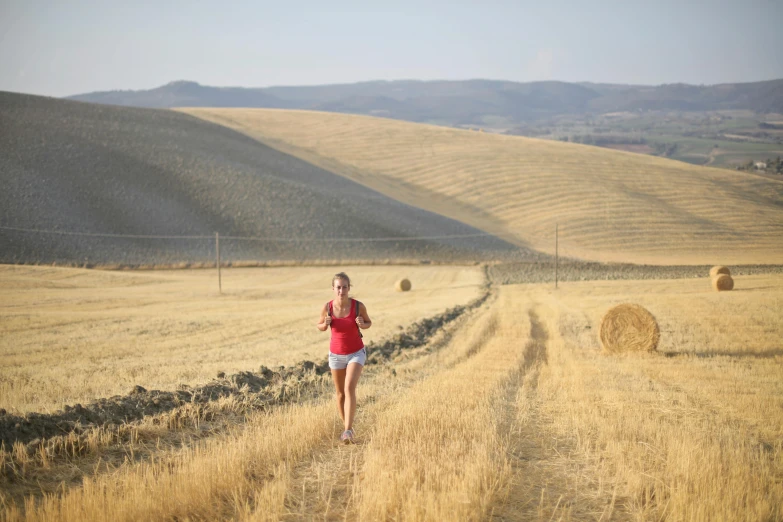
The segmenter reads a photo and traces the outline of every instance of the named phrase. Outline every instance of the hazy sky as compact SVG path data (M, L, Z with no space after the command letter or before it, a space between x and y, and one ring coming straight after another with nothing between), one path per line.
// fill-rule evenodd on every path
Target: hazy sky
M554 80L649 84L681 82L699 84L752 81L783 78L783 0L711 1L702 2L665 0L493 2L408 0L348 2L333 0L291 1L132 1L0 0L0 90L60 96L100 90L152 88L176 80L193 80L206 85L252 87L338 83L380 79L502 79L518 81Z

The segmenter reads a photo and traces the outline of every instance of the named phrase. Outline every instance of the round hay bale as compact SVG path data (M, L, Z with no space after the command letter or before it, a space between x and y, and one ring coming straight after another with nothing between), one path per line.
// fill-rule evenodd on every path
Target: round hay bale
M660 336L660 331L655 317L642 306L625 302L608 310L601 320L599 336L605 351L613 353L643 351L650 352L656 350Z
M404 278L404 279L399 280L395 283L395 287L397 291L400 291L405 292L410 291L412 286L410 281L409 280Z
M715 278L717 275L722 274L731 275L729 270L727 266L718 265L711 268L709 273L711 278Z
M715 291L729 291L734 288L734 284L733 280L731 276L726 274L720 274L712 278L712 286Z

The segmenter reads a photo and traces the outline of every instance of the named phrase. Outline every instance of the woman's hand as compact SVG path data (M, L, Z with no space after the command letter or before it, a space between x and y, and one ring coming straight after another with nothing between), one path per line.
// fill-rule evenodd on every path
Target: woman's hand
M366 306L362 303L360 307L359 314L357 314L356 323L360 329L365 329L369 328L372 324L372 320L368 317Z
M319 322L316 326L319 331L325 331L329 330L332 319L331 315L329 314L328 305L325 305L322 309Z
M356 324L358 324L360 330L365 330L371 326L372 326L372 320L368 314L367 316L367 308L362 302L362 305L359 309L359 315L356 316Z

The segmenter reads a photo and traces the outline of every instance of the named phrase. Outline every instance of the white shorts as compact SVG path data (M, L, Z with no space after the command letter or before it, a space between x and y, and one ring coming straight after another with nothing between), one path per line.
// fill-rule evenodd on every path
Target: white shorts
M351 354L343 355L336 354L329 352L329 365L330 369L339 370L346 369L348 364L353 363L357 363L364 366L366 361L366 348L363 348L358 351Z

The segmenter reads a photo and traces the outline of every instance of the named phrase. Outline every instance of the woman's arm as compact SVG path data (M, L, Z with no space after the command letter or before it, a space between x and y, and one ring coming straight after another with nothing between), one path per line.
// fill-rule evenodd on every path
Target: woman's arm
M372 321L369 317L366 307L364 303L360 303L359 313L356 319L357 325L358 323L359 328L364 329L370 328L372 325Z
M328 304L323 306L321 312L319 322L316 326L320 331L326 331L330 326L332 318L327 313Z

